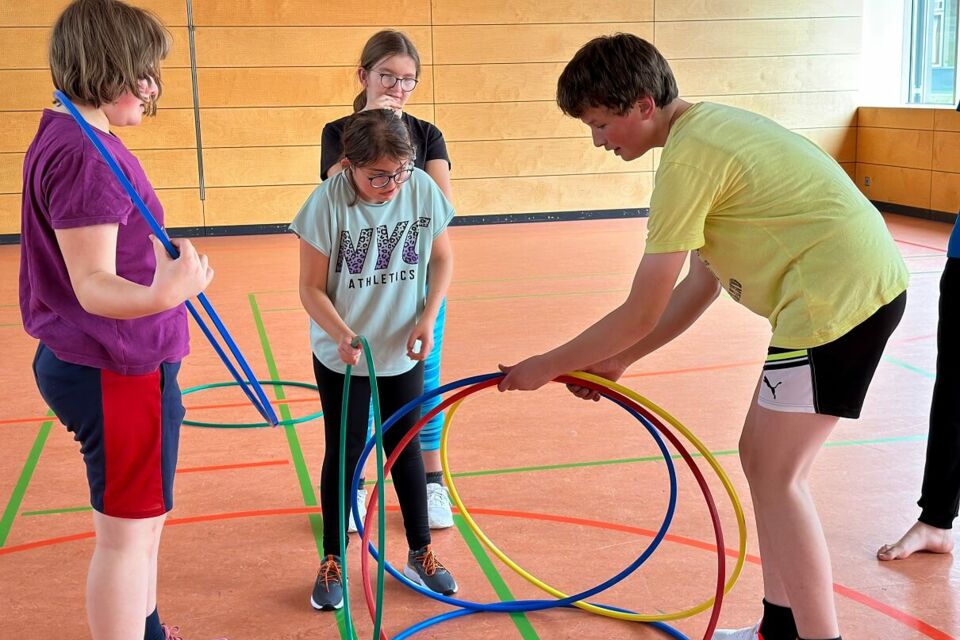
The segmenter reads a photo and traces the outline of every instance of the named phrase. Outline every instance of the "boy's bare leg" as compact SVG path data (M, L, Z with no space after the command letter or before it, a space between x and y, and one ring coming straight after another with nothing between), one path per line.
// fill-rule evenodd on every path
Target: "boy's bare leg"
M151 565L151 556L156 548L155 542L158 528L162 527L165 516L143 519L121 519L95 512L93 517L96 533L96 543L87 578L87 610L90 629L93 640L143 640Z
M948 529L942 529L917 521L896 543L883 545L877 552L877 558L884 561L906 558L919 551L944 554L952 552L954 545L952 530Z
M836 615L830 557L818 515L809 490L808 476L817 454L837 422L837 417L806 413L773 412L758 405L755 396L740 441L740 456L750 487L758 524L765 580L769 577L774 583L764 589L769 602L791 607L801 637L832 638L840 635Z

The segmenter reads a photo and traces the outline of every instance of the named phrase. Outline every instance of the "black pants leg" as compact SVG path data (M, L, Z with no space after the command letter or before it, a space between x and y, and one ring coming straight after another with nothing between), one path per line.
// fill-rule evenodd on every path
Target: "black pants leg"
M339 555L338 500L340 428L342 396L345 376L328 369L314 358L314 369L324 415L325 447L320 486L321 509L325 524L323 538L324 554ZM431 542L428 520L424 469L418 436L403 449L393 467L391 473L401 510L409 549L419 549ZM348 509L350 504L349 486L366 439L370 396L370 381L368 377L352 376L349 399L346 450L347 484L343 498ZM413 370L397 376L378 377L381 411L384 420L402 406L423 393L423 366L420 362ZM389 457L399 442L410 430L419 418L419 410L414 409L390 428L384 439L385 454Z
M960 258L948 258L940 283L939 318L937 340L938 353L929 427L929 433L921 497L918 503L922 510L920 521L938 528L950 529L958 513L960 502L960 323Z

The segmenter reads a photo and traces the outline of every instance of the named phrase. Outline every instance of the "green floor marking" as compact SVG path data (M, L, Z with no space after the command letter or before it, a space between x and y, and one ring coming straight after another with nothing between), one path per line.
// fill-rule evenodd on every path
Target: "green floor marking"
M53 419L43 422L40 428L26 460L23 468L8 502L0 519L0 549L5 545L13 525L14 520L19 509L48 437L54 423ZM53 416L53 412L48 410L48 416Z
M935 374L902 361L888 356L883 356L883 360L894 365L908 370L930 379L935 379Z
M283 427L292 456L305 506L317 507L317 499L294 424ZM248 298L259 336L271 381L276 381L280 379L255 294L251 293ZM323 521L321 513L310 513L308 517L320 560L324 557L323 546ZM341 638L348 638L343 612L339 609L336 613L337 624ZM280 405L282 420L291 419L289 408L285 403ZM278 399L285 399L282 387L276 386L274 389Z
M82 506L80 507L72 507L51 509L34 511L23 512L20 515L24 517L46 515L52 515L77 512L93 511L92 506Z
M484 546L474 532L470 529L462 515L454 513L454 521L456 526L482 570L485 576L501 601L511 601L516 599L491 560ZM516 612L510 614L515 625L524 639L531 640L539 637L525 614L521 612Z

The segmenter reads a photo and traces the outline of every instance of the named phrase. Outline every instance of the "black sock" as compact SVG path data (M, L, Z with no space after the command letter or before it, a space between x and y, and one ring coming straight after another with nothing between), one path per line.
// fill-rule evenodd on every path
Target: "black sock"
M763 599L763 615L760 627L760 633L765 640L794 640L799 636L791 608L770 603Z
M438 471L436 472L428 472L425 474L426 478L426 483L434 483L442 485L444 484L442 471Z
M157 609L155 608L153 612L148 616L146 618L145 625L144 640L164 640L164 633L160 621Z

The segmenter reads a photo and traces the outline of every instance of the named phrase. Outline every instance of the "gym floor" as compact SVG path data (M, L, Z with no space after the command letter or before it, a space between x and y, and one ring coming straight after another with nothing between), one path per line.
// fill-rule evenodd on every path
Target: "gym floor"
M322 417L287 428L225 428L231 424L256 422L259 417L236 388L222 387L187 393L188 420L223 424L224 428L183 426L175 507L169 517L160 554L160 616L190 639L336 638L340 633L337 614L313 611L308 600L320 559L317 487L323 451ZM640 554L663 519L670 492L664 463L650 437L634 418L611 403L580 402L555 383L533 394L481 392L467 400L450 426L450 468L461 496L485 534L526 571L569 594L583 590L617 573ZM841 420L813 471L813 488L832 554L841 627L845 638L899 640L960 638L960 563L952 556L921 554L904 561L880 563L873 554L882 543L895 541L916 519L935 362L938 285L950 226L892 215L886 219L912 274L906 314L888 346L859 421ZM22 331L17 300L18 247L0 249L0 336L7 354L0 372L0 428L4 454L0 463L0 635L29 639L86 638L83 586L94 539L80 446L48 412L30 374L36 342ZM624 298L643 249L645 219L455 227L451 230L457 270L449 295L442 375L443 382L489 372L565 341ZM668 411L700 438L728 473L747 513L748 555L742 576L722 605L721 626L748 626L759 617L762 588L750 500L735 448L769 338L769 325L723 295L686 335L632 367L621 382ZM297 297L297 239L290 235L196 239L217 272L208 294L260 379L313 384L306 315ZM692 473L678 460L679 498L667 540L637 572L594 600L648 614L685 610L712 597L716 582L717 560L710 517ZM653 629L576 610L553 610L523 615L484 614L457 619L416 635L425 638L663 638ZM455 528L433 533L435 550L460 583L459 597L478 602L547 597L482 549L460 515ZM450 609L387 579L383 628L390 637L421 620ZM227 381L229 375L201 333L192 325L192 351L180 373L183 389ZM735 567L737 519L716 474L698 457L718 504L725 540L728 574ZM307 387L267 387L282 418L319 412L318 396ZM351 601L358 635L369 638L372 627L362 596L357 538L350 536ZM394 507L387 515L387 559L400 565L406 554L399 514ZM710 610L673 624L691 638L702 638ZM397 503L388 485L388 506Z

